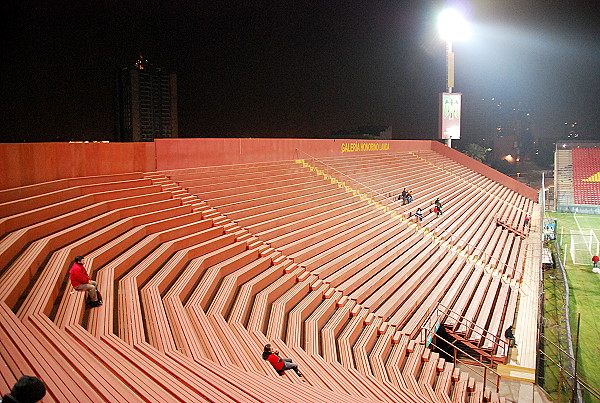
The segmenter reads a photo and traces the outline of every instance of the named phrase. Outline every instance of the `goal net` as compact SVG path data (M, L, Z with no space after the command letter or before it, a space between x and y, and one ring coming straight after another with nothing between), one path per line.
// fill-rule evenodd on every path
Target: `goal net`
M599 251L600 245L597 237L594 231L592 229L588 230L571 230L571 243L570 250L573 263L580 265L591 265L591 258L595 255L599 255Z

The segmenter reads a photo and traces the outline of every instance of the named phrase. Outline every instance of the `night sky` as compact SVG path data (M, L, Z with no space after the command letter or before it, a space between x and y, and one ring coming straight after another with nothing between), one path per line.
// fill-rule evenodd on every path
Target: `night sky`
M321 137L340 129L353 129L363 125L392 125L395 139L431 139L437 136L437 94L445 88L445 45L436 32L436 15L447 3L437 1L341 1L241 1L116 1L8 0L0 5L3 33L3 67L1 71L0 138L3 142L84 140L112 140L114 131L114 76L121 68L132 65L141 52L150 62L178 75L180 137ZM453 3L473 25L471 39L454 44L456 59L456 90L471 99L494 96L508 103L522 101L534 112L536 136L549 137L560 135L564 121L577 121L583 137L600 140L600 1L581 2L517 0L477 1Z

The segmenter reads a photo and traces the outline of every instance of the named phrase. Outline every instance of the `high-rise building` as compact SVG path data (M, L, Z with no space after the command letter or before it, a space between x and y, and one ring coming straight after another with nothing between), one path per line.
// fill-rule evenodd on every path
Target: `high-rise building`
M165 72L161 69L150 64L141 54L134 66L122 69L117 82L117 104L116 108L117 118L117 141L152 141L157 138L178 138L177 85L175 74Z

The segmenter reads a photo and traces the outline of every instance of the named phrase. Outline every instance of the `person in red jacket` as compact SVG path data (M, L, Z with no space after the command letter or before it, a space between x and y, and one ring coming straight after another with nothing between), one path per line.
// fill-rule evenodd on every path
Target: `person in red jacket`
M592 258L593 266L594 268L598 268L598 264L599 260L600 260L598 256L594 255Z
M87 291L91 302L88 304L92 307L96 307L102 305L102 301L98 297L97 283L95 281L91 280L83 264L83 256L76 256L69 272L71 283L75 290L82 291Z
M285 370L293 369L299 377L303 376L298 369L298 365L292 362L292 359L288 358L281 358L278 351L273 351L270 344L265 344L262 358L270 363L279 375L283 375Z

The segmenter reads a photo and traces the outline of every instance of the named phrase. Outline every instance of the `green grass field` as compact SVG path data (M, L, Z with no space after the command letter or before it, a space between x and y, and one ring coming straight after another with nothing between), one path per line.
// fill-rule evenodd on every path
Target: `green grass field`
M596 389L600 389L600 371L597 366L600 361L600 274L593 273L591 258L596 252L595 240L587 254L587 264L573 264L571 244L574 237L576 242L579 237L571 235L571 230L580 231L586 231L593 230L600 239L600 216L590 215L577 215L562 213L546 213L547 217L557 218L557 236L561 245L561 257L566 264L566 269L570 290L569 298L571 326L574 339L577 325L577 314L581 314L581 320L579 346L579 371L585 380ZM581 247L579 247L577 253L582 255Z

